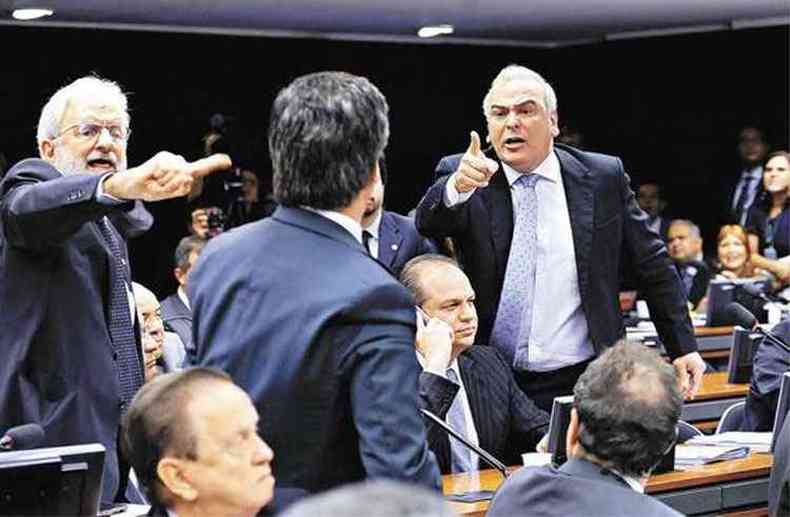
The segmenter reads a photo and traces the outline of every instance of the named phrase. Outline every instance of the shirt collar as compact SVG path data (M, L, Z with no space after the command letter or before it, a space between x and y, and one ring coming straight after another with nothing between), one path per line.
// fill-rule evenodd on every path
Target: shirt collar
M624 481L635 491L639 493L644 494L644 487L639 481L639 480L633 477L622 474L614 469L609 469L614 473L620 477Z
M372 237L378 240L379 239L380 225L382 217L383 211L383 207L378 210L378 212L376 216L369 226L362 229L371 234Z
M560 164L556 155L552 150L548 155L530 174L537 174L554 183L560 182ZM502 161L503 168L509 185L512 187L513 183L524 174L517 171Z
M321 210L305 206L300 207L304 209L322 216L334 222L342 227L347 231L360 243L362 243L362 229L360 224L352 218L339 212L330 210Z
M744 178L748 178L752 180L761 178L762 174L762 166L758 165L751 168L744 168L743 173Z
M177 294L179 298L186 307L191 311L191 307L186 293L182 286L179 286L177 290Z

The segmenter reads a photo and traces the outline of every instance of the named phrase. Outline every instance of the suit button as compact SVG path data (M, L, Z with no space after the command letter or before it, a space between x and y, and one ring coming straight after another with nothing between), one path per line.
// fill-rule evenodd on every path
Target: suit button
M113 352L112 357L114 361L117 361L118 357L118 353L117 352Z

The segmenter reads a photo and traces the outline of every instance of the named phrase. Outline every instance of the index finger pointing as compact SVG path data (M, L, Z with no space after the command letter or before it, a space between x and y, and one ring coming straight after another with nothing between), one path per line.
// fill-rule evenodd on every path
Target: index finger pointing
M225 154L214 154L210 156L190 163L190 171L194 178L199 178L218 171L228 169L232 166L232 162L229 156Z
M481 153L481 149L480 138L476 131L470 131L470 144L467 150L467 153L473 155L477 155Z

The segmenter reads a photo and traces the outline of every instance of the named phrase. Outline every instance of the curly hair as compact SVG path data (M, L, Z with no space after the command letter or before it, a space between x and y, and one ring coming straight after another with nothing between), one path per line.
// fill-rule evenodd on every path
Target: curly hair
M640 477L651 471L674 441L676 436L676 425L681 413L682 399L673 367L665 362L656 352L642 345L622 340L593 361L579 379L574 389L574 403L580 422L579 441L585 452L601 463L629 476Z

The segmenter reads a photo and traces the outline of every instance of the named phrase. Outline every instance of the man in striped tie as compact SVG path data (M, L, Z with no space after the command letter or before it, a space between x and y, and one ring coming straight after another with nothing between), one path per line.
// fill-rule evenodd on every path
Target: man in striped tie
M154 201L186 195L195 179L230 165L228 156L213 156L192 164L171 153L161 152L139 166L127 169L126 153L130 127L126 96L117 84L94 76L80 78L56 92L42 109L37 135L40 158L22 160L11 169L0 184L0 337L4 360L0 362L0 422L4 428L35 421L46 430L44 447L99 442L106 448L102 501L111 503L124 485L117 450L119 420L143 380L139 326L135 320L126 238L149 229L153 220L139 200Z
M521 391L505 358L496 348L485 346L474 346L478 323L474 292L467 277L454 260L440 255L428 254L416 257L405 264L400 280L414 295L419 311L416 345L418 360L423 369L419 379L419 393L422 406L446 421L452 428L508 465L521 463L521 453L533 451L547 430L550 417ZM427 421L428 445L434 453L442 473L473 471L480 469L477 455L461 442Z

